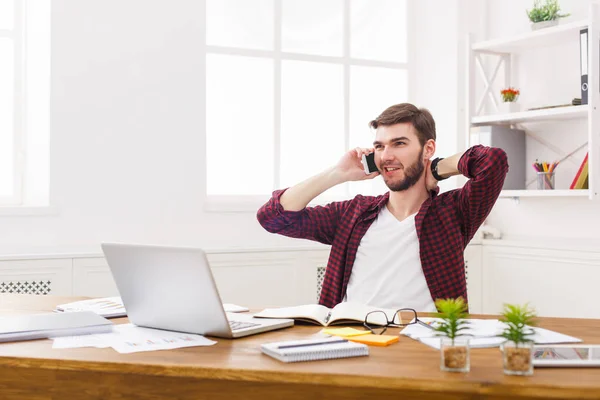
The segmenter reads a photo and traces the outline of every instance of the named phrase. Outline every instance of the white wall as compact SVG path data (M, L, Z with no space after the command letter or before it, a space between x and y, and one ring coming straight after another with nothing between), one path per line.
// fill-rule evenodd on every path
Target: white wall
M126 0L52 0L51 188L51 201L60 211L54 216L0 217L0 244L9 245L95 245L104 240L184 244L211 247L291 245L305 245L309 242L287 239L264 232L257 222L254 213L224 214L203 212L205 173L203 165L204 150L204 2L197 0ZM443 156L457 151L455 136L460 125L456 111L460 84L457 78L458 0L448 1L427 0L416 2L415 47L416 70L414 103L429 108L436 119L439 137L438 155ZM241 179L251 179L249 172L240 167L240 175L223 177L234 183ZM227 149L215 149L222 152L227 158ZM430 13L432 7L442 11Z
M582 238L595 239L600 238L600 204L583 198L522 198L518 204L510 199L502 199L498 201L488 221L509 236L517 237L550 238ZM580 97L579 86L579 58L578 44L575 39L574 43L537 50L527 55L521 56L518 63L518 86L523 89L520 101L526 107L570 102L573 97ZM530 27L524 10L531 7L532 2L517 0L488 0L487 34L489 39L508 36L528 31ZM530 132L546 138L566 154L587 140L585 130L586 125L582 120L560 124L542 124L525 126ZM556 186L568 187L587 150L581 150L571 160L567 161L557 167ZM590 0L560 0L562 11L573 14L563 22L587 18ZM527 139L527 159L532 162L536 158L552 160L560 157L557 153L541 145L534 140ZM533 175L533 169L527 171L530 179Z

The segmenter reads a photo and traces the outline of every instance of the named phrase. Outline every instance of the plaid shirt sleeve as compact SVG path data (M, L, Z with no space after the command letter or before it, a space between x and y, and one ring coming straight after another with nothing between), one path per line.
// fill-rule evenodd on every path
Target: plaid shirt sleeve
M462 224L463 234L467 243L471 240L477 230L491 211L502 189L508 169L507 155L502 149L478 145L472 147L465 152L459 161L458 166L459 171L470 180L458 192L458 206Z
M331 245L334 239L335 234L340 218L350 201L336 202L331 203L325 206L307 207L299 211L288 211L284 210L280 202L280 198L286 189L274 191L271 199L257 211L257 218L262 227L266 229L268 232L281 234L290 237L307 239L317 241L324 244Z

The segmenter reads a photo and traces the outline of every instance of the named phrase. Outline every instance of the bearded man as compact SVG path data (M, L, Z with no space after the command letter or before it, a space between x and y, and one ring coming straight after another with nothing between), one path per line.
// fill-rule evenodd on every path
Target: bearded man
M463 251L492 209L501 191L508 169L507 154L501 149L478 145L450 157L432 159L436 149L436 133L435 122L429 111L406 103L391 106L369 124L376 132L372 148L356 148L346 153L336 165L290 188L275 191L272 197L257 213L258 222L268 231L291 237L314 240L332 246L319 302L329 308L347 300L383 308L409 308L425 312L436 312L435 299L463 297L468 302ZM380 175L389 189L387 193L376 197L358 195L350 200L330 203L325 206L307 207L313 199L333 186L346 182L372 179ZM460 173L469 179L462 188L439 194L438 181ZM362 156L373 153L378 172L366 174L361 161Z

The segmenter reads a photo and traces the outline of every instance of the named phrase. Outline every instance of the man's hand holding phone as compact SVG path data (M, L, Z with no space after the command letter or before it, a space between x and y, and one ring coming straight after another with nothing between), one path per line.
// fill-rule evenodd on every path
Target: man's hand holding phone
M355 149L348 151L339 161L335 168L340 177L344 182L349 181L356 181L372 179L380 174L375 165L374 158L374 148L355 148Z

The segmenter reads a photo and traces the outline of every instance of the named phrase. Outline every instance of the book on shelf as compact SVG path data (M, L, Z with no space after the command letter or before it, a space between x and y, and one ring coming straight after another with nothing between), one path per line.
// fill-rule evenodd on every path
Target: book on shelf
M369 323L384 325L387 323L386 317L391 320L394 317L396 310L380 308L352 302L344 302L338 304L331 309L322 305L314 304L280 308L267 308L253 316L263 318L287 318L325 326L345 324L350 324L363 323L367 314L373 311L383 311L386 316L381 313L377 313L369 317Z
M569 189L586 189L590 186L588 184L589 180L588 173L589 175L588 158L588 154L587 152L572 182Z
M369 352L368 346L360 343L356 343L336 337L325 338L268 343L261 345L261 351L265 354L270 356L283 362L294 362L333 359L363 356L368 356Z

